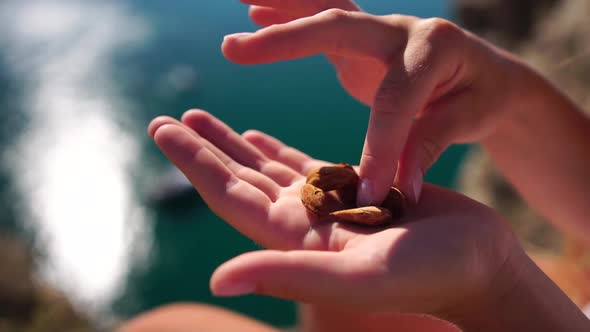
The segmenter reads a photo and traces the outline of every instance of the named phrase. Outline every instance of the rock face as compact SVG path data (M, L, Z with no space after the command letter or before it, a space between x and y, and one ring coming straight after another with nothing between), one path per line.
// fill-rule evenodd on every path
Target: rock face
M590 11L590 0L570 0L566 1L550 0L529 1L525 0L457 0L457 17L467 20L465 27L472 26L496 43L497 40L511 40L503 46L519 55L532 66L542 73L586 111L590 111L590 24L586 21ZM543 249L558 250L561 242L557 233L541 218L532 212L514 191L496 171L489 160L481 153L475 150L465 163L464 171L459 184L467 194L494 207L515 224L518 233L523 237L525 244ZM521 11L526 11L535 19L518 29L496 28L504 19L515 20ZM481 23L478 27L468 21L473 20L475 16L464 17L471 7L489 11L483 14L490 23ZM505 17L494 20L489 16L501 14ZM527 38L521 33L529 30ZM511 46L506 45L511 43L516 43Z
M34 284L31 276L32 266L32 258L24 245L14 239L6 237L0 237L0 317L10 317L15 320L21 321L25 321L31 318L35 309L36 302Z
M590 25L587 20L590 13L590 1L582 0L455 0L455 14L459 24L496 44L517 54L555 83L562 90L587 110L590 82Z
M456 16L460 23L467 29L502 46L513 47L532 37L537 22L552 8L561 0L455 0L455 10Z
M535 31L535 35L521 48L519 53L534 67L541 72L588 113L590 109L590 27L588 20L590 13L590 1L584 0L569 0L563 2L548 14L546 18L539 23Z
M23 332L75 331L82 332L91 330L89 322L84 316L78 313L64 295L37 280L34 275L34 260L30 250L21 242L15 238L6 236L0 236L0 331Z

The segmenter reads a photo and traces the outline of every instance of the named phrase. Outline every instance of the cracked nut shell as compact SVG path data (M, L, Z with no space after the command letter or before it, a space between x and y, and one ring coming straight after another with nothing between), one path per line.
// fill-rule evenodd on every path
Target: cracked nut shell
M301 199L303 204L308 210L317 215L322 215L323 213L324 205L326 198L324 191L310 184L305 184L301 190Z

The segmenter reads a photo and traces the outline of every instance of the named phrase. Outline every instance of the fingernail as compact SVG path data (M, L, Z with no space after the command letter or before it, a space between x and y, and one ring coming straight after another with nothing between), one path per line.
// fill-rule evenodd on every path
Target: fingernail
M218 296L239 296L254 293L255 289L255 285L245 282L238 282L234 283L231 283L221 287L219 287L215 290L214 294Z
M418 171L415 176L413 180L412 187L414 196L413 199L413 203L416 204L418 203L422 188L423 184L423 173L420 171Z
M374 195L373 191L373 187L372 183L368 180L366 179L362 179L364 180L361 180L358 192L357 200L357 204L359 207L372 205L373 195Z
M228 39L238 39L252 35L254 33L246 32L240 32L242 33L237 33L225 35L223 39L224 41Z

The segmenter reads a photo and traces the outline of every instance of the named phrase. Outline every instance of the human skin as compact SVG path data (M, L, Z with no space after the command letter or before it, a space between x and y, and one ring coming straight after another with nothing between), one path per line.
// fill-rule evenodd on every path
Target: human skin
M335 65L342 83L351 94L372 107L371 121L361 165L361 175L374 185L361 187L360 202L379 200L379 186L386 188L389 182L369 178L386 178L389 165L399 163L396 182L414 202L418 201L422 184L422 175L447 145L459 142L481 142L507 176L533 207L542 208L556 221L571 222L561 227L577 234L590 234L579 230L587 227L582 221L588 207L579 202L586 196L583 179L587 177L588 159L584 159L583 147L588 146L588 122L571 103L535 73L508 54L442 20L420 20L408 17L391 16L389 21L338 11L330 11L307 21L299 21L289 26L275 27L267 34L231 36L227 38L223 49L228 58L245 63L256 63L287 59L318 53L326 53ZM486 300L439 310L417 309L454 321L468 331L505 330L576 330L585 328L586 319L541 272L520 251L510 275L517 276L500 284L514 284L505 293L497 289ZM339 325L343 331L360 323L386 329L401 319L389 307L383 316L355 309L355 315L329 301L305 307L308 318L323 316L307 326L309 331L344 311L340 319L332 319L331 328ZM257 1L257 4L271 7L253 7L251 17L263 25L287 22L295 18L309 16L327 8L323 1ZM560 195L550 196L540 194L548 179L562 185ZM411 97L425 92L423 103L409 102L402 103L394 96ZM227 294L247 292L251 284L234 284ZM332 1L330 5L349 10L356 10L349 1ZM272 194L272 186L257 177L251 180ZM396 48L391 45L404 46L397 50L403 61L392 68ZM376 43L363 39L359 31L370 37L377 36ZM357 49L347 49L347 38L352 38ZM272 7L278 4L292 7L278 10ZM385 26L388 33L380 34L378 30ZM525 318L540 316L544 318L533 321ZM248 53L248 44L256 52ZM578 161L570 155L583 156ZM498 301L497 294L507 294ZM402 40L400 44L395 43L396 36ZM540 135L549 132L555 135Z
M226 332L230 331L251 332L279 332L278 330L240 314L224 309L202 304L184 303L177 303L175 304L167 305L143 313L124 323L115 330L118 332Z
M511 55L442 20L424 20L396 15L378 19L351 12L361 11L354 3L344 0L328 1L310 0L288 1L258 0L242 0L250 5L250 18L263 27L277 25L250 35L228 36L221 47L228 59L241 63L254 64L295 58L318 53L325 53L334 66L344 88L360 101L371 107L371 120L361 163L361 176L377 182L392 177L398 163L396 183L414 203L418 200L423 174L450 143L480 142L502 172L528 203L569 236L590 243L590 224L586 221L590 206L584 202L590 194L586 179L590 178L590 154L585 152L590 143L590 122L577 107L539 75ZM426 92L423 104L399 105L394 96L411 96L412 90ZM427 68L425 75L439 84L434 92L420 80L409 80L413 73L422 73L414 68ZM311 317L321 317L313 311L321 311L323 317L338 316L339 312L326 307L320 309L312 306L301 311ZM342 326L353 326L355 322L366 321L364 316L347 315ZM294 20L311 16L331 8L343 9L349 12L329 11L315 17L283 25ZM364 157L372 155L371 145L392 159ZM377 200L388 182L384 181L381 188L374 188L373 200ZM399 127L377 126L388 118ZM387 318L381 317L381 325L387 326ZM385 31L389 38L385 38L377 30ZM371 127L377 128L377 134L371 135ZM410 125L408 120L411 116L417 120ZM368 198L359 197L359 201L372 201ZM438 57L446 61L432 61ZM316 319L318 325L326 323Z
M538 74L512 55L442 19L422 19L399 15L375 16L362 13L354 3L346 0L327 1L311 0L289 1L263 0L241 0L251 5L250 14L253 21L267 27L252 34L229 35L225 39L221 49L229 60L244 64L257 64L297 58L315 54L326 54L334 65L341 83L350 94L372 108L360 166L360 177L372 185L359 187L359 199L362 203L381 201L393 179L411 201L419 199L423 175L449 145L455 143L480 143L504 175L529 204L569 236L590 243L590 225L587 221L590 207L586 202L590 194L590 155L586 152L590 144L590 120L568 99Z
M316 160L260 132L252 131L240 135L211 115L202 111L189 111L182 117L182 123L167 117L156 118L150 125L149 132L159 147L187 177L213 211L245 235L269 249L244 254L225 263L216 270L211 280L212 292L220 296L231 296L254 293L279 297L326 307L333 313L337 310L367 314L403 312L431 314L459 324L465 331L517 331L530 328L540 331L578 331L588 327L588 320L575 306L527 257L508 228L492 210L452 191L429 185L424 186L422 197L417 206L409 210L399 226L380 228L367 228L345 225L328 220L321 221L307 211L300 201L299 192L308 170L327 163ZM534 322L521 317L538 317Z
M277 332L282 331L248 317L225 309L204 304L184 303L176 303L167 305L145 312L119 325L115 331L122 332L225 332L229 331L252 332ZM390 325L382 326L380 317L351 320L347 318L355 313L339 311L336 316L331 309L326 317L325 311L316 309L313 314L321 314L321 325L314 324L314 330L309 330L309 324L305 321L298 326L299 331L352 331L375 332L392 330ZM387 314L389 321L394 321L395 332L458 332L457 328L448 323L421 315L393 314ZM311 317L307 313L304 317Z

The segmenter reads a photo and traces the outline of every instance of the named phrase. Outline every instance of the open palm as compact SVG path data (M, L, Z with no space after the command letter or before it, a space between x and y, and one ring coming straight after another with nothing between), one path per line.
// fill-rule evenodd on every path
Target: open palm
M420 312L439 312L464 302L476 293L487 289L516 242L491 210L465 197L435 186L426 186L420 205L410 210L398 226L382 228L368 228L343 224L328 220L319 220L307 211L300 201L299 192L308 171L327 162L316 160L261 132L249 131L240 135L205 111L188 111L180 122L168 117L157 118L150 124L149 132L161 149L185 174L213 211L245 235L269 249L245 254L222 265L212 277L212 290L219 295L236 295L253 292L307 302L333 304L370 310L390 309Z

